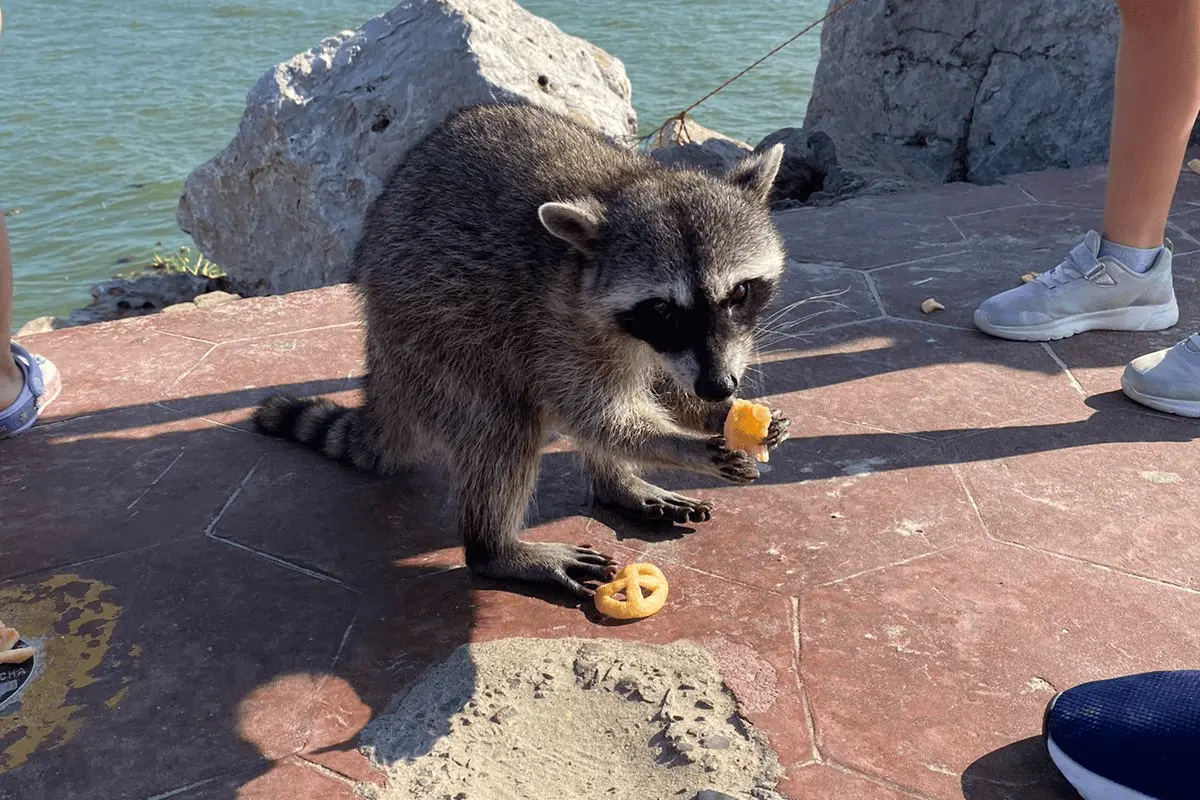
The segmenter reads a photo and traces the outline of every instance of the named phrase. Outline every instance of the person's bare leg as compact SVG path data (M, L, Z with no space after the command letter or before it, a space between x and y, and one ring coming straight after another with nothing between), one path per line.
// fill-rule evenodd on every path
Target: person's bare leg
M1123 31L1118 59L1114 118L1104 224L1107 238L1120 245L1147 249L1161 245L1172 199L1178 182L1189 135L1200 109L1200 0L1121 0ZM1125 367L1121 383L1124 393L1136 402L1165 412L1200 418L1200 333L1194 333L1173 347L1140 356Z
M1114 107L1104 219L1104 237L1113 242L1136 248L1152 248L1162 245L1169 210L1178 182L1189 136L1200 111L1200 0L1118 0L1123 24L1116 65Z
M23 375L10 354L10 338L12 327L13 295L12 277L13 271L10 247L2 214L0 214L0 346L0 412L15 401L23 385Z
M1102 231L1089 231L1061 263L1031 281L986 299L975 312L974 322L982 331L1001 338L1031 341L1052 341L1092 330L1157 331L1175 327L1180 316L1174 289L1171 251L1163 246L1168 214L1181 171L1189 135L1200 111L1200 0L1117 0L1123 24L1116 62L1113 123L1110 132L1109 174Z

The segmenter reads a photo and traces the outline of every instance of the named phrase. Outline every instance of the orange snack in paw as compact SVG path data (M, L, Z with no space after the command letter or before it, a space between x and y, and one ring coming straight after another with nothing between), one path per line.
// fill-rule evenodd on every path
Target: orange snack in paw
M668 593L668 583L660 569L650 563L636 563L624 567L614 580L597 588L594 599L597 610L609 617L620 619L640 619L658 612L666 602ZM618 599L613 595L624 591L625 600ZM642 590L648 590L650 594L645 594Z
M734 401L724 425L724 436L726 444L730 449L743 451L760 462L768 462L769 458L768 447L763 443L768 435L771 421L771 410L766 406L739 399Z

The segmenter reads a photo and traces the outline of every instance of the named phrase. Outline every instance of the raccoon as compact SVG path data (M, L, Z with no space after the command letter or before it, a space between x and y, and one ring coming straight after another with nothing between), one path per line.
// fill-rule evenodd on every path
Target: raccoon
M442 463L450 479L467 566L480 576L559 584L583 596L616 571L612 558L590 547L519 540L538 472L540 452L551 431L567 436L581 453L598 501L636 516L681 523L708 521L712 505L656 487L640 476L646 466L682 468L744 485L760 476L747 454L727 448L719 434L753 352L756 322L777 291L786 254L769 212L768 197L782 157L782 145L744 159L724 177L668 168L551 111L520 104L491 104L457 111L407 153L367 211L351 272L364 312L367 371L361 408L345 408L320 399L268 398L254 414L263 433L290 438L360 469L395 473L430 459ZM788 419L776 413L767 443L774 448L787 437Z

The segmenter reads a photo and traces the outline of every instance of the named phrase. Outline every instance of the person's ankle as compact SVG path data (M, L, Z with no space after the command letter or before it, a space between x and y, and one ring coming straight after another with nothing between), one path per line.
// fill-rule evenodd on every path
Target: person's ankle
M10 354L0 354L0 411L5 410L14 403L19 395L24 384L24 375Z
M1164 248L1163 244L1147 248L1135 247L1114 242L1105 236L1101 241L1098 256L1114 258L1135 273L1146 273L1153 267Z

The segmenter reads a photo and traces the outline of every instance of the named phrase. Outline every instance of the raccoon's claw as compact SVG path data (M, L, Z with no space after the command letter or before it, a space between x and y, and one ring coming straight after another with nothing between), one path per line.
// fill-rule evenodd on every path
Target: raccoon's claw
M771 411L771 422L769 426L767 436L762 442L770 449L774 449L787 440L791 422L778 408Z
M598 498L601 504L613 507L625 514L639 519L664 520L679 524L691 522L707 522L711 519L712 504L661 489L638 479L634 485L625 485L606 491L598 491Z
M559 543L519 542L515 550L493 556L476 570L479 574L498 579L510 578L532 582L560 584L578 595L591 597L595 590L584 585L585 581L609 581L616 575L618 565L612 558L587 545L577 546Z
M759 478L761 474L754 460L746 453L728 448L723 437L718 436L709 441L710 460L720 477L738 484L747 484Z
M640 498L639 507L635 509L625 506L626 510L648 519L664 519L675 523L698 522L705 522L711 519L712 504L663 490L658 494Z

